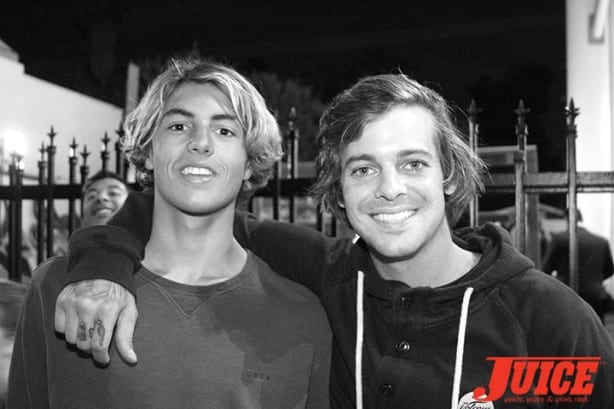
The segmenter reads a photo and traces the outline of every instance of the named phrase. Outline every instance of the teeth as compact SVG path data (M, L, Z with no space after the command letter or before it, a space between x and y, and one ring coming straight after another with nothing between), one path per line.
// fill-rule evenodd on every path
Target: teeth
M92 211L90 214L97 217L106 217L112 214L113 211L111 209L107 208L103 208Z
M412 211L403 211L396 213L381 213L373 215L373 219L374 218L379 221L389 223L393 223L402 221L410 217L414 212Z
M210 169L206 168L196 167L187 167L182 170L182 174L187 175L198 175L202 176L203 175L209 176L213 175L213 173Z

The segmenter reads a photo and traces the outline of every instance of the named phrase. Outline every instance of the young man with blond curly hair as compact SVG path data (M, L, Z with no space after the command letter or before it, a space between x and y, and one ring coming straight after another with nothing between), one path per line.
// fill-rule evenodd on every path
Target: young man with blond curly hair
M142 260L134 275L135 294L140 304L135 339L141 357L137 364L116 359L112 365L94 366L89 359L74 353L73 343L84 350L91 347L92 338L99 342L109 338L113 329L97 317L81 317L77 327L62 340L54 331L55 301L66 280L69 264L67 258L52 258L41 265L35 274L18 328L10 376L8 407L103 408L297 408L325 408L329 405L328 382L331 342L330 331L324 312L316 296L303 287L273 273L265 263L239 244L232 233L238 198L265 184L272 172L272 165L281 155L279 129L259 92L243 77L230 67L202 61L173 60L165 71L153 81L136 109L126 119L125 153L138 172L139 180L153 191L153 220Z

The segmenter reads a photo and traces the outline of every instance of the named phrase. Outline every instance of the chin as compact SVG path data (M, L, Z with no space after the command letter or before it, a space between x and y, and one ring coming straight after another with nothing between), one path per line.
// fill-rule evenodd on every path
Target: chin
M224 210L230 207L235 208L232 206L232 202L209 202L204 204L202 200L194 202L185 203L177 207L184 213L193 216L204 216L214 214Z
M408 243L405 243L397 245L391 245L391 243L383 243L379 246L377 243L373 246L369 245L370 250L372 251L377 258L383 261L390 262L400 261L412 258L416 254L419 249L414 246L408 245Z

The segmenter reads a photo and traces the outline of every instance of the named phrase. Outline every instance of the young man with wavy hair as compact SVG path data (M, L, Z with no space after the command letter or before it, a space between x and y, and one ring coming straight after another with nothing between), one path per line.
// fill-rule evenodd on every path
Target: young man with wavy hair
M144 256L134 275L134 294L139 300L139 324L134 335L141 358L137 364L119 360L100 368L74 352L73 343L83 350L109 337L113 329L96 316L81 316L74 332L65 334L67 343L54 332L55 301L66 280L69 262L66 258L53 258L40 265L29 290L17 333L8 394L8 407L198 408L325 408L329 406L328 382L331 340L327 319L318 298L302 286L274 274L264 262L240 245L232 234L238 198L265 184L282 150L279 128L258 91L235 70L220 64L187 59L171 61L167 69L155 79L134 111L126 118L123 149L137 170L139 180L151 189L154 200L151 233L145 243Z
M600 368L581 379L591 386L590 397L572 407L611 407L614 403L614 352L611 341L592 310L567 287L535 269L533 263L514 248L507 232L491 224L455 231L451 229L471 199L480 190L483 165L454 126L448 105L439 94L402 74L366 77L336 97L321 118L318 140L320 151L316 160L317 178L313 191L322 204L343 220L357 233L357 238L327 238L312 229L270 221L256 221L241 215L235 222L235 235L279 273L308 287L321 298L334 334L331 373L331 404L336 408L531 407L529 391L510 404L500 390L489 390L492 367L491 357L519 357L521 364L526 357L600 357ZM57 301L56 329L69 334L84 315L98 317L113 326L116 314L127 315L137 307L121 285L102 280L77 281L110 277L132 291L131 272L135 260L139 258L148 230L129 221L130 215L150 213L151 197L135 194L113 223L129 229L131 233L117 227L83 231L78 245L73 246L71 281ZM119 319L116 342L124 355L135 358L130 344L133 322ZM91 350L96 360L108 361L107 342ZM96 300L78 289L93 285L106 295ZM123 258L121 263L92 263L110 255ZM121 249L113 245L120 237L124 244ZM122 295L111 300L113 290ZM541 383L540 394L548 388Z

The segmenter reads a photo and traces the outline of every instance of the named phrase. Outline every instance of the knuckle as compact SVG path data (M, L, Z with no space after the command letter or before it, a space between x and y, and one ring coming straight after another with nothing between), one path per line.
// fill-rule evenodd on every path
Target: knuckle
M58 296L56 303L57 306L62 307L68 306L75 302L73 297L72 297L70 293L66 292L65 288Z
M112 314L117 311L119 306L118 306L117 302L110 300L104 300L99 303L98 308L98 312L103 315L107 315Z
M89 313L94 311L97 309L97 305L98 303L93 300L89 298L81 298L78 300L74 300L74 305L79 313Z
M91 344L91 351L94 355L99 356L103 355L106 351L106 345L103 344L102 347L100 344L96 343L95 342L92 346Z
M90 353L91 348L89 343L81 342L77 341L75 344L78 349L84 352Z

